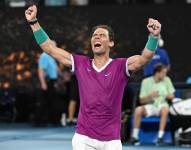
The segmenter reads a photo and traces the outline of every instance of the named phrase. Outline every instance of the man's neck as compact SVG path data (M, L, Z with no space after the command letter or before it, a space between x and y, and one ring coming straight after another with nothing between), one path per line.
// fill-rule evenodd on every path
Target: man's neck
M110 59L109 56L103 55L97 56L99 55L94 55L94 57L93 62L98 69L102 68L109 60Z
M161 81L159 79L157 76L153 76L153 78L156 83Z

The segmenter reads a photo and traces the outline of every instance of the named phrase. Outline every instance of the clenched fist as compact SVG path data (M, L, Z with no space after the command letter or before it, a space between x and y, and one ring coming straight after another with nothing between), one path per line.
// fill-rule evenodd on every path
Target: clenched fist
M25 16L28 22L30 22L36 19L37 12L37 8L36 5L32 5L34 6L30 6L25 12Z
M149 18L147 27L150 33L154 35L155 36L159 36L159 35L161 31L161 25L159 21L151 18Z

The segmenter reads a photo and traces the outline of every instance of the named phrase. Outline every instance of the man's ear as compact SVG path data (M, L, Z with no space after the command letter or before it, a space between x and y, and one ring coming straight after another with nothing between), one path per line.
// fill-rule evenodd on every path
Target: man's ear
M114 47L114 41L110 41L109 45L110 47Z

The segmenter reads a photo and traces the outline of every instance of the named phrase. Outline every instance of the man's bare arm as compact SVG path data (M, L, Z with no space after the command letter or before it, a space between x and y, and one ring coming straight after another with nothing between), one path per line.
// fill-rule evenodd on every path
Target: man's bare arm
M166 98L167 101L171 102L175 97L174 93L167 95Z
M43 51L44 51L52 56L57 60L67 66L71 66L72 65L71 54L65 50L59 48L51 41L49 37L47 37L43 42L39 44ZM32 6L30 6L25 12L25 16L28 22L32 22L32 21L36 20L37 11L37 7L34 5ZM39 23L38 22L34 22L36 23L30 25L33 32L33 33L37 32L42 29Z
M150 47L153 47L152 43L151 45L145 47L141 55L137 55L133 56L128 59L128 70L132 71L136 71L140 69L151 60L155 53L155 48L150 49ZM149 19L149 21L147 27L150 33L151 33L150 37L152 41L151 42L155 41L154 42L156 45L156 49L158 44L155 42L159 39L158 38L161 30L161 24L157 21L159 20Z
M159 96L159 93L156 91L152 91L151 94L148 95L143 97L140 97L140 102L141 104L145 104L151 101L153 101L153 97L154 98Z
M41 89L45 91L46 91L48 87L47 88L46 78L45 80L44 70L41 68L39 68L38 71L38 75L40 83Z

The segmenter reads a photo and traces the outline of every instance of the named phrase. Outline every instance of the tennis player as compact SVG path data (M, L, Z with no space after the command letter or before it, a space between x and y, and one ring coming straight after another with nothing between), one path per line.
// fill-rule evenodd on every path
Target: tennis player
M131 73L136 71L143 67L153 56L157 47L161 28L161 24L156 20L149 18L147 27L150 34L145 47L141 55L137 55L127 58L121 58L113 59L109 57L110 50L114 45L114 33L110 26L104 25L93 26L91 38L91 45L94 56L93 59L86 56L77 55L73 55L63 49L61 49L52 44L51 40L38 22L37 17L37 7L34 5L28 8L25 12L25 16L31 27L36 41L44 51L66 66L69 66L76 76L78 81L80 97L80 108L78 116L76 131L72 140L73 150L122 150L122 145L120 139L121 111L121 105L123 93Z

